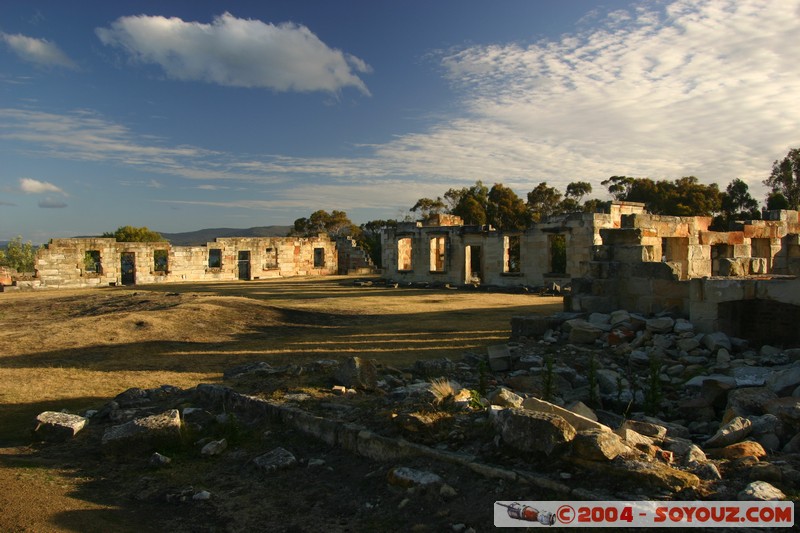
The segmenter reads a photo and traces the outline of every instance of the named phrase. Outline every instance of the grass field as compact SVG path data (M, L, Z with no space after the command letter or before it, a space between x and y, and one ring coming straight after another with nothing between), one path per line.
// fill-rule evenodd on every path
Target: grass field
M164 384L186 387L220 380L224 369L246 362L265 361L275 365L359 356L376 359L385 364L401 367L419 359L446 357L459 358L465 351L484 352L487 345L507 342L511 317L518 314L551 313L561 310L561 298L447 290L424 290L353 286L351 278L331 277L206 284L181 284L0 294L0 444L26 442L34 416L44 410L78 411L99 406L129 387L152 387Z

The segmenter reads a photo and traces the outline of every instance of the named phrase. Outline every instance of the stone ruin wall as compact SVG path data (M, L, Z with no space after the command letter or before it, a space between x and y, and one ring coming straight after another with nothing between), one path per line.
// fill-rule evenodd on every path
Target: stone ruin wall
M699 331L709 332L719 330L757 342L796 344L800 342L800 334L795 325L800 318L800 283L796 278L800 270L799 224L797 211L771 211L765 220L740 223L733 231L717 232L709 230L710 219L706 217L667 217L644 214L623 217L620 228L600 230L602 245L594 247L592 259L582 266L583 276L573 281L571 294L565 298L565 310L582 312L606 312L623 309L644 314L674 312L689 318Z
M577 312L609 312L622 309L646 315L672 311L690 319L702 331L721 331L755 340L778 339L786 343L800 343L800 283L795 279L800 272L800 221L797 211L766 212L764 220L736 222L728 232L710 231L711 218L649 215L642 204L614 203L609 214L574 214L552 217L521 232L504 233L487 226L464 226L457 217L438 217L422 222L403 223L383 233L384 277L400 282L462 285L472 283L512 287L571 283L571 291L565 297L565 310ZM551 241L555 237L563 239L566 249L564 272L553 272ZM514 271L509 270L510 241L518 244L519 267Z
M644 204L628 202L614 202L610 213L578 213L556 216L518 232L499 232L489 226L465 226L460 218L452 215L437 215L425 221L398 224L397 228L384 230L382 237L383 276L400 282L421 283L445 283L457 285L477 282L481 284L501 286L541 286L551 282L563 285L581 274L582 265L591 259L593 247L602 243L600 229L619 227L623 215L643 212ZM553 272L551 250L552 238L563 238L566 248L564 272ZM518 247L518 268L510 268L509 259L513 245ZM443 254L438 246L439 241L434 239L444 239Z
M259 279L311 275L331 275L339 272L337 244L325 235L311 238L286 237L252 238L219 238L202 246L171 246L168 242L134 243L117 242L112 238L86 238L54 239L37 254L36 263L37 276L33 282L26 282L35 287L85 287L123 284L122 262L124 253L134 260L134 284L189 281L221 281L243 279ZM85 261L86 253L92 251L99 253L100 263L99 272L94 271ZM166 251L166 270L156 270L156 251ZM210 250L220 250L221 263L219 267L209 266ZM239 252L249 252L249 257L240 262Z

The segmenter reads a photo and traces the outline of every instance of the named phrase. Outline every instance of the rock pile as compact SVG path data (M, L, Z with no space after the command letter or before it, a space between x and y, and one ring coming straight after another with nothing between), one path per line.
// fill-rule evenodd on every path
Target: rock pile
M327 443L375 460L396 462L386 480L390 486L420 486L437 498L451 498L462 489L436 467L418 472L402 461L415 456L467 467L471 472L512 483L528 483L574 499L644 499L680 497L718 499L782 499L800 487L800 350L749 346L747 342L718 333L698 334L687 320L666 316L648 318L619 311L586 316L520 317L512 321L513 341L484 354L466 354L461 361L434 358L400 370L358 357L342 361L324 360L301 366L273 367L266 363L250 363L225 372L231 388L203 385L187 391L168 386L125 391L98 411L85 414L91 425L102 426L101 449L149 458L150 467L166 467L174 450L190 448L206 461L219 461L246 453L235 442L236 424L249 420L253 429L277 421ZM247 463L261 476L311 463L286 445L253 452ZM43 412L36 435L46 439L45 422L54 417ZM58 435L74 436L77 430L58 430ZM214 499L214 491L197 499ZM262 397L233 392L237 389ZM195 498L197 491L180 497Z
M552 317L515 317L512 321L512 370L503 377L504 383L520 392L546 396L561 405L582 401L598 407L597 416L616 431L624 443L667 463L678 464L707 482L721 479L719 470L746 470L755 478L774 475L762 481L782 482L791 489L798 480L798 472L791 468L765 468L772 456L781 464L780 454L800 452L800 349L783 349L770 346L752 347L745 341L720 332L698 333L689 321L667 315L648 318L621 310L608 314L580 315L566 312ZM647 422L660 431L655 434L629 418L624 422L612 412Z

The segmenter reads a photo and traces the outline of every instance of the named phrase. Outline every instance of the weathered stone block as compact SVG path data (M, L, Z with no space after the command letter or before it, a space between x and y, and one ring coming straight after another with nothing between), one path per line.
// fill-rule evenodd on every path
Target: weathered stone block
M528 398L523 401L522 405L523 409L535 412L553 414L557 415L564 419L577 430L582 431L596 430L601 431L612 431L609 427L581 415L541 399L535 398Z
M153 451L160 446L171 447L177 447L181 445L182 440L180 416L178 410L174 409L163 413L133 420L126 423L108 428L104 433L102 439L102 444L105 449L119 452L136 453L143 451Z
M572 450L574 455L583 459L594 461L610 461L622 454L626 453L628 449L617 434L605 431L591 430L592 431L579 432L572 441Z
M505 443L516 450L524 452L537 452L549 455L561 450L574 438L577 432L565 419L557 415L540 412L535 412L524 409L511 408L501 411L496 418L496 422L500 435Z
M33 432L36 437L42 440L53 442L62 442L70 439L85 427L88 420L82 416L58 412L47 411L40 414L36 417L36 425Z
M261 471L265 473L271 473L278 470L292 467L297 464L297 459L292 453L282 447L278 447L269 452L257 457L253 460L253 464Z
M377 369L373 361L357 357L351 357L342 363L336 372L335 377L339 384L352 388L360 388L368 390L374 390L377 386Z

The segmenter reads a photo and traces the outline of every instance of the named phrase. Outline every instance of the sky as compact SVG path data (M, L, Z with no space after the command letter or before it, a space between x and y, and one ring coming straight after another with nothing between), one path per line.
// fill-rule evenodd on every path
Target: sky
M125 225L142 226L168 233L208 228L286 225L319 209L346 211L354 223L405 216L418 198L442 196L448 189L503 182L523 198L542 181L563 191L571 181L590 181L594 197L608 198L601 181L613 175L670 179L692 175L723 188L735 178L744 179L759 202L773 162L800 145L800 0L555 1L533 0L280 1L5 1L0 4L0 241L20 236L37 244L59 236L94 235Z

